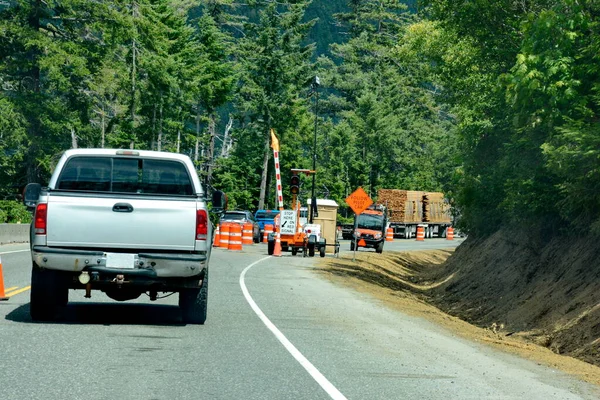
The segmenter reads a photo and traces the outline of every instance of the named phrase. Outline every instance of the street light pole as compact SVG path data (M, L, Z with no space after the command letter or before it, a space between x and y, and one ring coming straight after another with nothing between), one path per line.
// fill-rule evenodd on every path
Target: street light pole
M318 116L318 87L320 84L319 76L315 76L314 80L312 85L315 97L315 107L314 114L315 112L314 133L313 156L313 166L312 168L314 172L312 176L311 204L310 210L309 221L312 225L314 219L315 211L317 204L316 205L315 190L316 175L317 143L317 138Z

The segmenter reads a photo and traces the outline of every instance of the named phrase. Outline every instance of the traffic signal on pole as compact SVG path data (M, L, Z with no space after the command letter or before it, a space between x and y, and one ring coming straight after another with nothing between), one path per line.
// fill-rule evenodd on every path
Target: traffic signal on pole
M290 182L290 190L291 194L295 195L299 194L300 188L300 178L298 175L294 174L295 175L292 175Z

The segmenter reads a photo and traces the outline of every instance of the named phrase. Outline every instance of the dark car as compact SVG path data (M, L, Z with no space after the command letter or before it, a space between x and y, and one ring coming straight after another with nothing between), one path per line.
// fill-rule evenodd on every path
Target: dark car
M259 225L250 211L226 211L221 215L220 222L229 222L243 224L250 221L253 225L253 240L256 244L260 242L261 236Z

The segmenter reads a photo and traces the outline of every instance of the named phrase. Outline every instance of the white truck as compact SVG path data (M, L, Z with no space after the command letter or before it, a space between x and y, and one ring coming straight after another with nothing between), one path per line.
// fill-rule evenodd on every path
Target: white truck
M92 290L100 290L114 300L123 301L135 299L145 292L155 301L159 293L178 292L182 318L185 323L204 324L207 314L208 269L213 237L206 197L193 164L189 157L180 154L148 151L96 149L73 149L65 152L55 168L47 187L33 182L26 187L24 202L34 213L30 237L32 262L31 294L30 313L33 320L53 320L60 309L68 303L69 289L85 290L85 297L90 298ZM225 194L215 191L212 200L213 211L219 212L226 208Z

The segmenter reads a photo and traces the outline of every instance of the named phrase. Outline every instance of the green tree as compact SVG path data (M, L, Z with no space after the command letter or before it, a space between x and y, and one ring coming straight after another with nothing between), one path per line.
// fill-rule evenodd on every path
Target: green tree
M310 60L315 47L304 44L307 34L312 22L306 23L302 22L307 2L281 4L269 3L260 10L258 21L245 23L245 36L240 39L236 58L239 62L240 82L236 100L239 127L236 132L237 150L234 154L243 166L247 166L246 172L251 176L256 172L260 175L260 181L255 183L259 188L258 199L258 208L264 208L267 200L267 184L270 167L270 130L274 129L282 144L282 171L299 164L299 153L298 144L309 125L303 120L307 117L306 100L300 97L303 90L312 74Z

